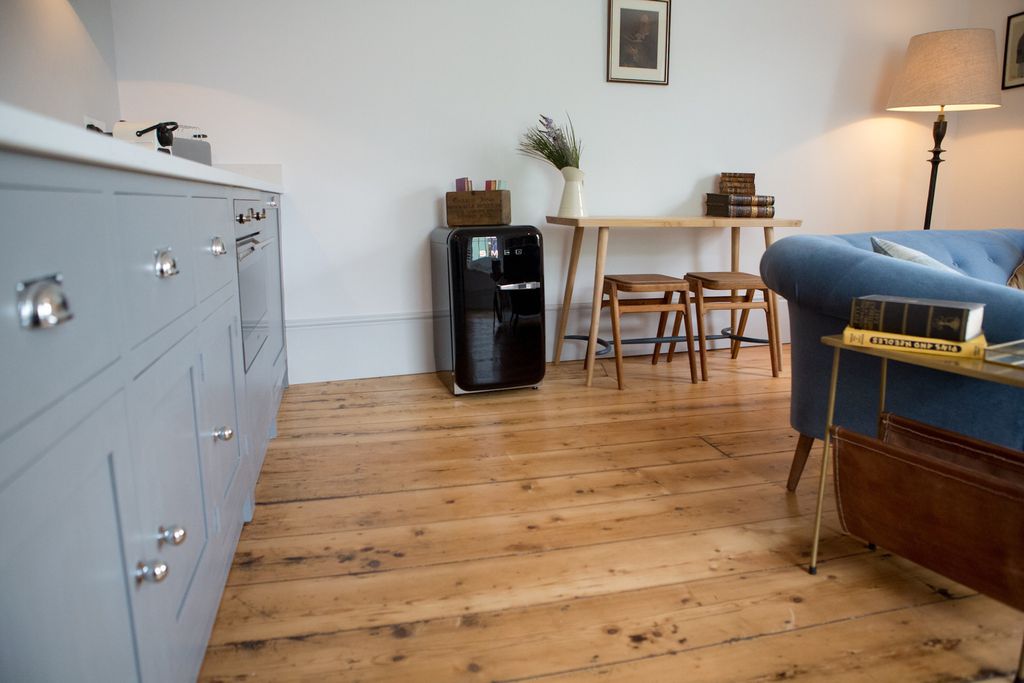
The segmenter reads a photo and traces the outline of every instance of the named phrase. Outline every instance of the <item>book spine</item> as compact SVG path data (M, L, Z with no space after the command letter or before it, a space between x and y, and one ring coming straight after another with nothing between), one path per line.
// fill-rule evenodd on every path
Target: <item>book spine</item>
M984 335L980 335L971 340L955 342L905 335L859 329L847 326L843 334L843 340L847 345L882 349L882 348L908 352L967 358L983 358L986 346Z
M859 329L960 342L965 341L967 320L970 310L955 308L908 302L897 302L855 298L851 305L850 326Z
M706 193L706 200L708 204L727 205L764 206L772 206L775 202L775 197L768 195L736 194Z
M719 172L720 179L725 180L743 181L753 183L755 178L755 173L727 172Z
M775 206L746 206L709 204L706 208L706 215L716 217L735 217L758 218L773 218L775 214Z

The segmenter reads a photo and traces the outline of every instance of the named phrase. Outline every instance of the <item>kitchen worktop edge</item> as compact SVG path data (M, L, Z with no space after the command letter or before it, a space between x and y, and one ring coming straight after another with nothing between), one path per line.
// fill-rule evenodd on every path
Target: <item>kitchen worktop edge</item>
M123 141L0 102L0 149L86 163L161 176L278 193L283 193L283 187L276 184L135 146Z

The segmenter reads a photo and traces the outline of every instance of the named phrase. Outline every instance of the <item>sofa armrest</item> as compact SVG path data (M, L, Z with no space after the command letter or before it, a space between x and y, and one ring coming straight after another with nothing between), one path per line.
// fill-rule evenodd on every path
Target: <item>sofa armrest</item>
M789 302L843 321L848 321L852 299L858 296L877 294L979 302L985 304L984 329L989 343L996 343L1024 338L1024 292L962 275L943 272L855 247L834 236L798 235L784 238L771 246L761 259L761 274L767 285Z

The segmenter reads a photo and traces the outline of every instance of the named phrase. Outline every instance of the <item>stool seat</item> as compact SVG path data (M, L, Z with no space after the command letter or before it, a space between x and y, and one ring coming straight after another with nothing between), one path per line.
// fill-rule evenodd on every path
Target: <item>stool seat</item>
M686 274L686 279L699 280L705 288L716 290L749 289L763 289L767 286L758 275L743 272L719 271L708 271L706 272L691 272Z
M606 282L615 283L620 291L640 292L647 291L682 291L690 288L685 279L659 274L614 274L603 276Z
M671 338L679 337L681 321L685 321L685 337L690 367L691 382L697 383L696 364L690 312L690 284L683 278L648 273L644 274L613 274L604 276L602 307L610 307L613 335L618 388L624 389L621 329L620 320L622 314L643 312L660 313L659 322L651 364L656 364L660 355L662 340L669 340L664 335L669 312L677 313ZM655 297L619 298L619 292L636 293L658 293ZM677 342L673 341L667 360L672 360ZM678 291L679 302L672 301Z
M744 336L750 310L763 310L766 316L772 376L778 377L781 365L781 350L774 332L776 312L774 302L764 281L758 276L750 273L727 271L688 272L685 277L692 290L696 313L702 379L706 381L708 377L706 350L707 337L705 332L704 318L706 313L717 310L741 311L738 328L731 331L734 335L731 347L731 355L733 359L738 357L740 346L739 338ZM709 296L705 293L709 290L728 290L728 294ZM754 297L760 291L763 299L756 301Z

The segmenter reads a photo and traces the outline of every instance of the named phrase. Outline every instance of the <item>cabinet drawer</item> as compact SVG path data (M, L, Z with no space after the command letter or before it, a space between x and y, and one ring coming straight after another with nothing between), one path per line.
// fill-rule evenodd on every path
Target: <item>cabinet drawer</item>
M191 217L187 198L141 195L118 195L116 199L119 231L123 293L125 301L127 337L130 346L134 347L192 308L195 302L195 252L192 245Z
M144 680L184 680L187 676L173 673L183 664L176 647L183 637L178 616L195 571L205 549L207 538L204 518L195 405L197 382L195 335L190 334L166 353L128 387L131 438L134 460L134 480L138 510L135 533L130 536L137 559L155 558L167 564L167 576L161 583L140 583L134 590L135 623L140 625L139 650ZM187 534L180 545L161 541L161 530L182 527Z
M212 198L198 197L191 200L192 207L193 229L192 237L196 261L196 284L198 299L202 301L219 289L233 280L236 270L236 263L234 241L234 230L230 204L226 198Z
M0 619L0 681L138 681L129 596L133 581L122 550L119 518L128 517L116 505L130 494L123 395L119 393L55 444L46 446L30 467L0 491ZM47 431L28 426L42 436Z
M109 197L84 193L1 189L0 206L4 206L3 235L8 244L0 252L2 304L0 316L0 376L11 390L0 393L0 437L120 357L119 340L120 314L110 252L113 209ZM51 327L22 327L19 297L27 304L33 295L41 305L48 285L62 288L66 304L73 317ZM18 293L19 282L28 286Z

